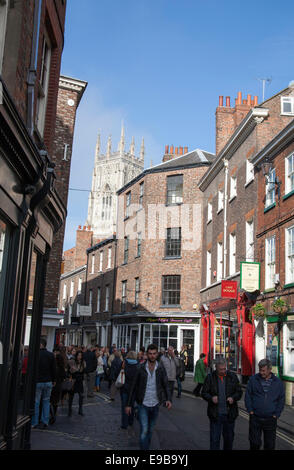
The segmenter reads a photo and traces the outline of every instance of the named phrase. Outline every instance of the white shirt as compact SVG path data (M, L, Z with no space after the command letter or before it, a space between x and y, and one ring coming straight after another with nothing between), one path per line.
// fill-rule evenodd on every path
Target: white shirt
M158 362L156 361L154 369L152 373L150 372L148 364L148 360L146 363L147 379L146 389L144 399L142 404L148 407L153 407L157 405L159 403L157 395L156 378L156 370L158 367Z

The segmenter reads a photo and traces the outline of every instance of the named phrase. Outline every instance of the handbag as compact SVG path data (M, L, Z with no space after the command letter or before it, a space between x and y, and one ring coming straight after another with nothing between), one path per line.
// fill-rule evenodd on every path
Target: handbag
M68 392L72 390L74 386L75 381L73 380L71 380L68 378L64 380L61 385L61 390L64 391Z
M125 373L124 369L120 369L122 370L120 371L115 383L115 385L117 388L121 388L125 383Z

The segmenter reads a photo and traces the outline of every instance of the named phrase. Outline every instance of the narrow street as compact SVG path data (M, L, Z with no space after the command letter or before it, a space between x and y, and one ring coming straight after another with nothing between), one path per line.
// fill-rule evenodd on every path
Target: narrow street
M121 430L120 425L120 397L118 392L114 402L109 401L107 384L103 383L101 392L95 394L94 398L87 399L84 408L84 417L78 415L77 395L75 397L72 418L67 417L67 402L60 408L56 423L45 430L32 430L31 437L32 450L138 450L139 425L136 420L132 430ZM151 450L209 450L209 424L206 412L207 405L201 398L197 398L187 393L183 393L181 399L177 399L174 394L173 408L169 411L161 407L159 417L153 434ZM236 423L234 449L239 450L248 450L248 422L247 413L243 410L241 401L240 414ZM294 450L294 436L278 430L276 450Z

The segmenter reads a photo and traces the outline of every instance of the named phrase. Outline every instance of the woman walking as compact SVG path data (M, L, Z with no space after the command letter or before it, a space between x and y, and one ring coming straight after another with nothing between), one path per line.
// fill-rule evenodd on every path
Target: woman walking
M120 388L121 404L121 411L122 415L121 426L122 429L127 429L127 427L132 425L134 420L134 416L133 407L131 414L127 415L125 412L125 408L127 404L128 397L131 385L136 373L138 364L136 351L129 351L124 362L125 381L124 385Z
M102 378L103 380L104 372L104 371L103 352L104 351L96 351L97 363L96 373L96 377L95 386L96 392L99 392L100 390L100 385Z
M110 389L110 397L111 401L114 401L117 388L116 389L115 383L121 369L122 363L122 357L121 352L117 350L114 354L114 358L112 362L111 363L109 379L111 384Z
M72 414L72 404L75 392L79 394L79 413L82 417L84 415L82 410L83 400L83 391L84 393L83 382L84 376L86 369L86 364L83 358L83 354L81 350L76 353L75 359L69 361L69 372L71 377L73 381L73 387L71 391L70 389L69 395L69 399L68 414L69 418Z

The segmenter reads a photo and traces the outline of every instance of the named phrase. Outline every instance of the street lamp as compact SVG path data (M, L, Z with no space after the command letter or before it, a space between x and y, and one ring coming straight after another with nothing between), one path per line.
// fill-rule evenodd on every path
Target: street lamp
M281 183L275 175L275 179L271 181L269 181L269 175L273 168L272 165L272 163L267 156L261 164L261 168L264 176L266 180L266 184L275 184L273 185L277 186L277 191L278 197L280 200L280 187Z

